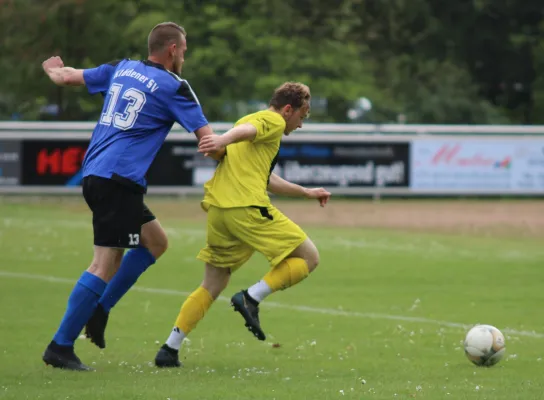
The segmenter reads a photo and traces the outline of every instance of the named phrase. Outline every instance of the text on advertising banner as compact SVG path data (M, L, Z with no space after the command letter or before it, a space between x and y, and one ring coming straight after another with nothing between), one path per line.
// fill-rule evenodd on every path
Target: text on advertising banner
M411 187L415 192L419 189L450 190L457 190L465 192L480 192L500 190L506 192L544 192L544 140L484 140L461 139L457 140L423 139L416 139L412 141L411 154Z

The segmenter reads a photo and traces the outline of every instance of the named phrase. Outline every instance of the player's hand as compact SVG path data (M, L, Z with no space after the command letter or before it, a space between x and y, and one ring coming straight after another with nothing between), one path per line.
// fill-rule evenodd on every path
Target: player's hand
M202 153L206 156L213 153L220 151L226 147L226 145L223 140L222 136L213 134L202 137L199 142L198 152Z
M323 188L313 188L311 189L306 189L306 197L310 199L317 199L320 204L321 207L324 207L327 203L331 195L332 194Z
M64 67L64 64L61 58L57 56L54 56L49 58L42 63L42 67L46 72L53 68L60 68Z

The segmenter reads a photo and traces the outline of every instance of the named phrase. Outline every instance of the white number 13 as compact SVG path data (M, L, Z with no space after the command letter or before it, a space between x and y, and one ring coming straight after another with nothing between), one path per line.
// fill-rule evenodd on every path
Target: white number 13
M135 245L139 245L139 239L140 241L139 234L129 234L129 245L133 246Z
M123 87L124 86L120 84L115 83L111 85L109 92L110 98L106 110L106 112L101 115L100 124L109 126L113 123L115 127L122 130L126 130L133 127L139 114L146 102L146 97L145 93L134 88L130 88L123 92L122 98L127 100L129 102L122 113L114 111Z

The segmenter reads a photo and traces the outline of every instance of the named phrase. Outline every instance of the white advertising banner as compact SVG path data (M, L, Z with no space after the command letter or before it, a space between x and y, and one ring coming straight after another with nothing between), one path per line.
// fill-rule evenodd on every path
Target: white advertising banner
M411 150L411 173L410 186L414 191L423 190L440 190L471 193L544 193L544 139L535 139L527 140L522 138L505 140L497 139L479 139L461 138L457 140L447 139L413 139Z

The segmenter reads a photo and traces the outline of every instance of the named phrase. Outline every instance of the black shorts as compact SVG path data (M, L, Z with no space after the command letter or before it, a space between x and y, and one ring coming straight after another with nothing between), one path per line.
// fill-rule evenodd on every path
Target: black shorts
M99 246L121 248L137 248L140 242L141 226L155 219L154 215L144 203L143 198L144 194L133 188L115 180L90 175L84 178L82 183L83 195L93 215L94 245Z

